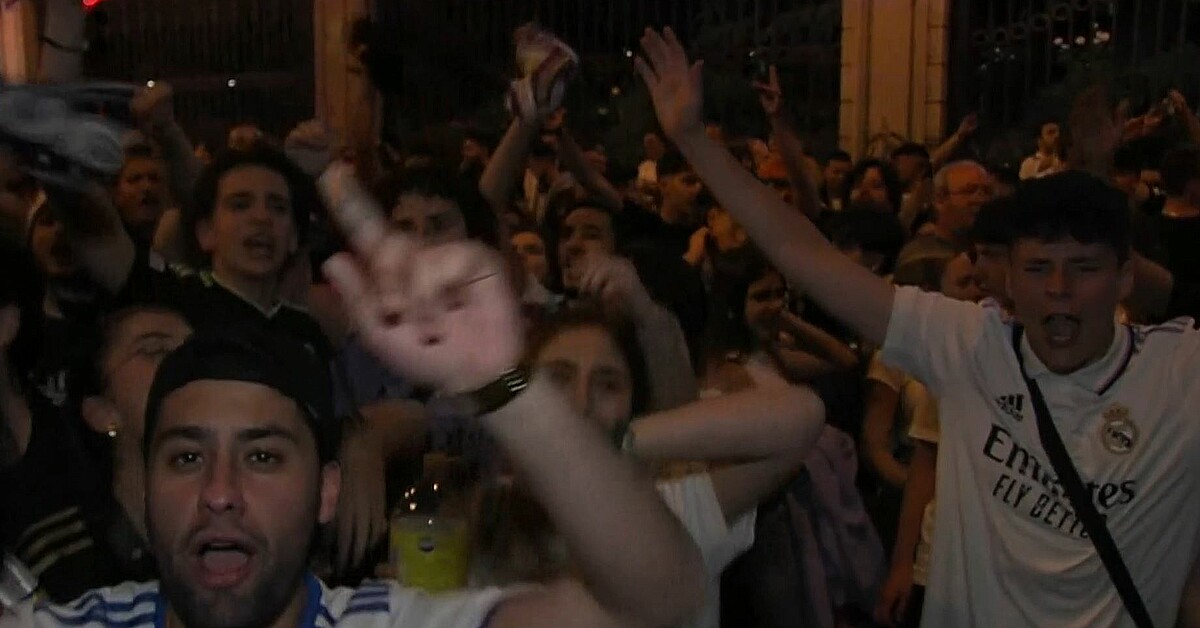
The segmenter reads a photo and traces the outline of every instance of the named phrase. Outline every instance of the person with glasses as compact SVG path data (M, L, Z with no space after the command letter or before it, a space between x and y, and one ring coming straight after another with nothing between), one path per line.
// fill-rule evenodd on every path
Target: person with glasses
M981 164L969 159L950 163L939 170L934 177L934 200L935 218L911 241L900 252L897 264L901 266L924 258L948 255L965 248L968 233L980 208L992 198L994 190L991 176Z

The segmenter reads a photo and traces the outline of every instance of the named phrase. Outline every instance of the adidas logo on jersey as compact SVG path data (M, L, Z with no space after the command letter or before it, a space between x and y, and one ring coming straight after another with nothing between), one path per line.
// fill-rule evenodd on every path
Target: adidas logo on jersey
M1023 412L1024 394L1014 394L1012 395L1002 395L996 398L995 401L1000 410L1011 417L1019 421L1024 419Z

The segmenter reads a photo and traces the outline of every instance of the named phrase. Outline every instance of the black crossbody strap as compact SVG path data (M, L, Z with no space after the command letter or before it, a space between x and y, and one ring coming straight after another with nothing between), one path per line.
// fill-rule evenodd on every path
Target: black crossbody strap
M1153 623L1119 550L1082 480L1054 424L1047 405L1038 385L1026 372L1020 345L1023 329L1014 325L1012 337L1013 347L1022 376L1029 390L1036 417L1038 432L1043 447L1049 457L1054 470L1086 532L1100 557L1126 608L1138 628L1153 628Z

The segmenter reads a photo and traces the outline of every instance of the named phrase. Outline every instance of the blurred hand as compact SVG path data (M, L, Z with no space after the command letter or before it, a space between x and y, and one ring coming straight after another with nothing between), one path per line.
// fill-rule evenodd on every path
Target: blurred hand
M355 252L338 254L325 263L324 271L344 301L366 347L397 373L450 394L478 389L518 364L524 346L519 303L505 272L505 264L499 253L479 243L469 241L422 247L416 240L390 228L383 213L343 164L334 164L319 180L332 214Z
M319 120L314 119L300 123L286 137L284 143L284 151L304 172L314 177L319 176L333 159L335 152L335 141L332 133L324 123Z
M707 227L700 227L690 236L688 249L685 253L684 257L687 262L694 266L698 266L705 260L707 253L707 244L710 234L710 229Z
M896 565L890 571L881 591L874 613L874 619L876 623L885 626L893 626L897 624L906 611L913 585L912 564L907 565Z
M752 86L757 93L764 111L769 118L773 118L782 114L784 103L783 97L778 78L777 68L773 64L769 66L768 82L764 83L759 81L752 82Z
M143 127L160 128L174 122L173 101L173 89L169 84L162 82L156 82L154 86L139 89L130 103L131 109L138 124Z
M965 138L970 136L978 129L979 123L979 118L977 113L970 113L963 118L957 130L957 135L961 138Z
M362 565L372 548L384 538L388 529L385 482L385 458L378 444L365 429L352 430L343 443L340 459L342 470L342 481L337 513L335 518L336 538L333 557L335 569L341 572L351 571Z
M686 54L671 28L667 27L662 34L648 28L640 41L646 57L639 56L635 61L635 68L647 85L661 126L665 134L676 142L690 133L703 131L702 116L703 89L702 74L703 61L689 64Z
M625 258L607 255L594 255L584 259L579 285L580 294L592 298L601 304L606 313L627 316L637 322L649 315L656 305L642 283L632 262Z

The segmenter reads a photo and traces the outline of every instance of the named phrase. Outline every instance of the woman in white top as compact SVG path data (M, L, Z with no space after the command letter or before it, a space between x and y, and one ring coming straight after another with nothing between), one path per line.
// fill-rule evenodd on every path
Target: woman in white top
M707 399L633 420L646 401L645 365L634 332L589 311L574 311L555 321L532 344L531 363L538 374L564 387L577 410L611 435L614 444L657 470L659 492L701 549L711 584L703 610L689 626L717 627L719 615L718 577L725 566L753 543L755 506L795 474L821 430L824 410L818 398L806 389L788 386L754 390ZM519 485L504 484L484 491L482 514L488 521L478 529L478 553L491 563L485 570L499 584L531 578L545 580L563 575L568 568L557 554L552 535L530 501L521 498ZM675 462L706 463L698 470L694 463L680 468Z

